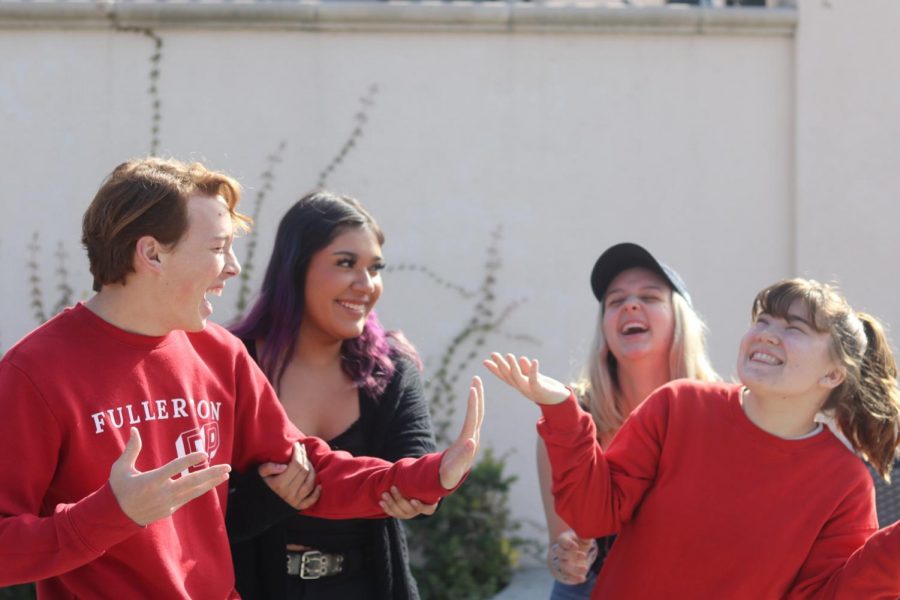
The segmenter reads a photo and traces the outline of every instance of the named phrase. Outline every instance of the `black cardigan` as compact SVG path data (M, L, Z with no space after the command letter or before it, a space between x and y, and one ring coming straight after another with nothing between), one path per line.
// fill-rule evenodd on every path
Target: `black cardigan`
M261 479L254 468L244 474L232 474L229 487L229 502L226 522L231 543L238 591L244 599L284 597L283 587L285 578L285 540L283 528L277 527L280 522L294 514L294 509L274 493ZM394 462L405 457L415 457L436 451L429 411L418 370L409 360L395 360L396 371L385 391L376 400L375 421L369 443L370 455ZM392 517L374 521L370 544L377 562L371 567L379 581L378 598L385 600L418 600L418 589L410 571L405 536L400 522Z

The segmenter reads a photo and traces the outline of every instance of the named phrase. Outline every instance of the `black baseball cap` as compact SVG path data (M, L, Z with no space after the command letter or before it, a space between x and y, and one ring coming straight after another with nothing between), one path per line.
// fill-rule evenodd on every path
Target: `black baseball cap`
M614 245L610 247L600 255L593 268L591 275L591 285L594 295L601 303L609 285L616 276L623 271L631 268L640 267L645 268L658 274L666 280L675 292L679 294L692 306L691 298L684 282L678 273L663 263L659 262L649 251L637 244L625 242Z

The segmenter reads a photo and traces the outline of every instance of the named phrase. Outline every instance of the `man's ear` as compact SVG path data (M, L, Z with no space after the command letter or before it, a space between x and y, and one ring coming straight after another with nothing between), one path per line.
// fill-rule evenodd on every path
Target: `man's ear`
M159 242L152 236L142 236L136 243L134 262L135 271L139 273L142 271L150 271L155 273L159 273L162 265L160 257L163 248Z

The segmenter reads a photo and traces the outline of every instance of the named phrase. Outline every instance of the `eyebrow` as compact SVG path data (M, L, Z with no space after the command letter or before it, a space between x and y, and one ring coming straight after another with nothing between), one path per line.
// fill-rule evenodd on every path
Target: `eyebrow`
M332 253L332 256L344 256L356 259L360 258L355 252L344 250L339 250ZM383 261L383 257L376 255L373 257L373 261Z
M811 329L814 329L811 323L804 318L800 316L791 314L787 314L785 319L788 323L792 323L799 322Z
M649 290L658 291L663 291L665 288L662 286L654 284L643 286L638 291L645 291ZM626 291L622 288L614 288L607 291L607 296L616 293L623 293Z

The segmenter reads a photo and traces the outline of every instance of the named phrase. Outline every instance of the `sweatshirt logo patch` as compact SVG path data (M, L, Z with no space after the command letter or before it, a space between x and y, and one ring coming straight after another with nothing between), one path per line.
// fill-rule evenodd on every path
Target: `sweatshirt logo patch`
M214 458L218 449L220 437L218 423L214 422L210 422L203 425L180 434L176 441L176 449L178 457L185 456L193 452L206 452L210 460ZM209 461L205 461L181 472L182 477L191 472L200 470L209 466Z

